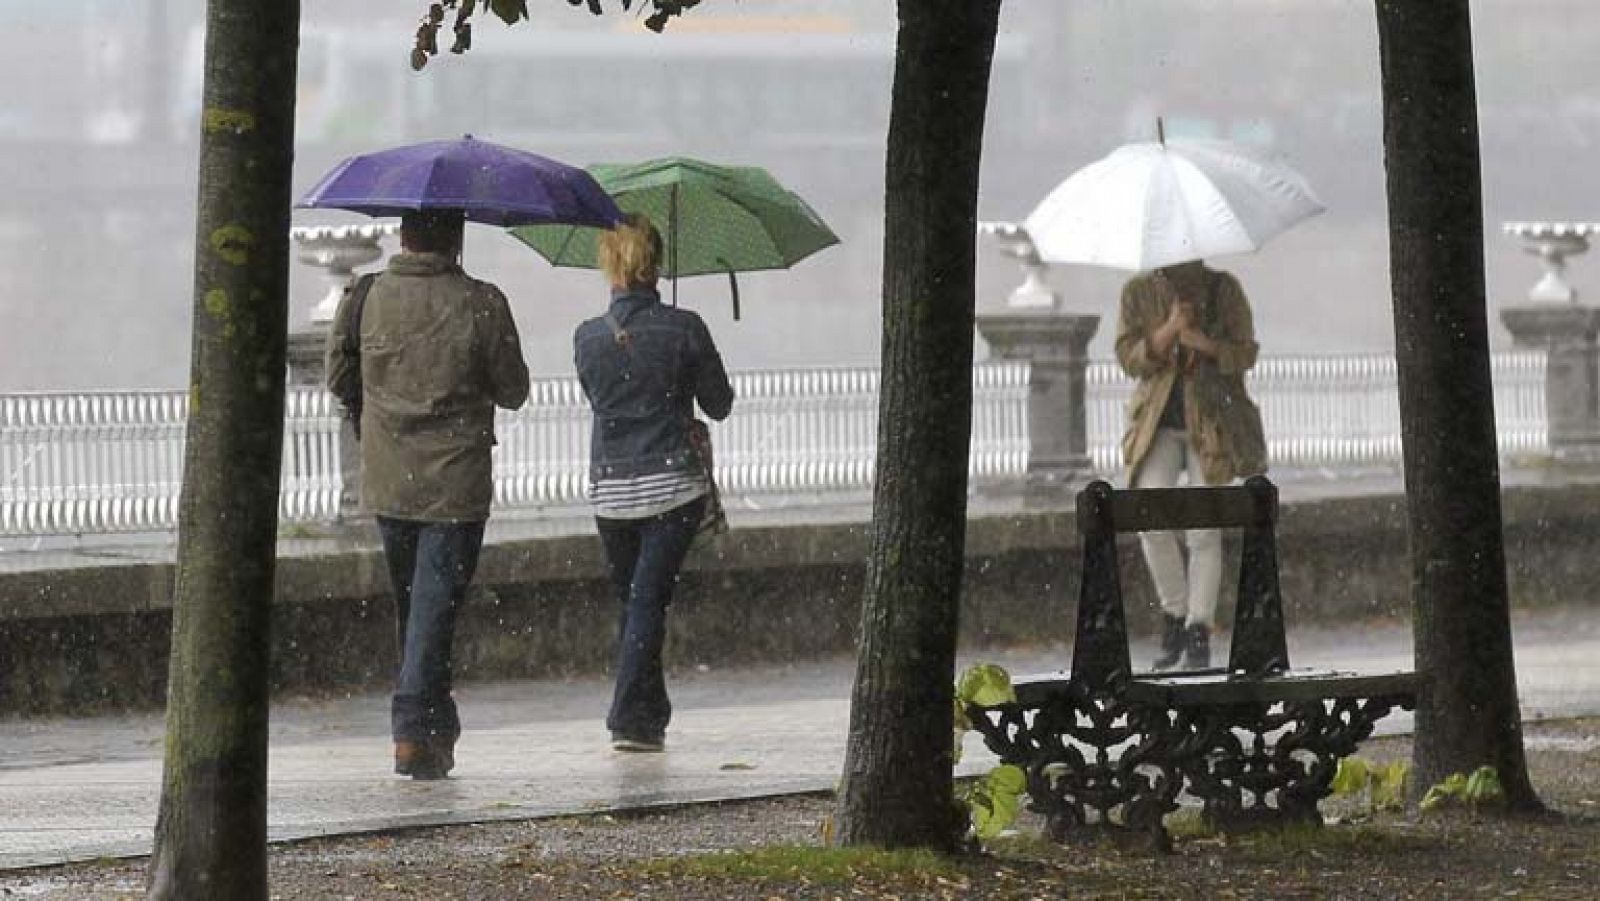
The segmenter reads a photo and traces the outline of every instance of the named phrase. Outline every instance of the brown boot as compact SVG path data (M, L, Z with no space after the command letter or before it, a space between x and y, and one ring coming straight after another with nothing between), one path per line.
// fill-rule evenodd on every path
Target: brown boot
M397 740L394 744L394 770L396 774L410 776L429 754L423 742L405 740Z
M447 775L455 767L454 749L455 739L444 736L433 736L431 743L435 760L443 775Z
M394 769L397 774L410 776L416 780L436 780L445 778L454 764L452 748L445 748L442 753L437 739L423 741L397 740L394 746Z

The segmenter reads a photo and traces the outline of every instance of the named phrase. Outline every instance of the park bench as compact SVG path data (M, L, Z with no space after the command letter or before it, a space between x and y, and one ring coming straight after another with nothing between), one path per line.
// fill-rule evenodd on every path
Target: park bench
M1077 520L1082 539L1083 568L1070 671L1016 680L1016 702L969 709L970 718L994 754L1026 771L1031 808L1045 816L1050 837L1064 841L1086 827L1146 834L1161 847L1168 845L1162 818L1178 808L1177 797L1185 789L1200 800L1206 822L1230 833L1274 822L1322 822L1316 804L1329 795L1339 759L1353 753L1378 720L1396 708L1413 709L1419 682L1417 673L1366 674L1290 667L1276 552L1277 489L1268 479L1257 475L1242 486L1124 490L1096 481L1077 495ZM1241 562L1227 667L1157 674L1132 669L1118 563L1118 533L1195 528L1241 528Z

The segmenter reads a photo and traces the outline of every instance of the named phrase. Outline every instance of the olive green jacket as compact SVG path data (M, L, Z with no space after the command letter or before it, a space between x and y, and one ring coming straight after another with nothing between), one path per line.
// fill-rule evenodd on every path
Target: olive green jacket
M494 285L468 277L453 261L433 253L401 253L392 257L386 270L372 282L359 322L359 360L346 351L350 291L340 305L330 333L327 352L327 385L336 396L348 396L358 379L363 399L360 421L363 507L374 515L430 522L477 521L487 519L493 492L491 463L495 405L516 410L528 398L529 378L518 334L505 297Z
M1123 288L1115 346L1117 359L1126 373L1139 381L1130 400L1122 449L1129 485L1134 484L1159 427L1160 418L1178 378L1183 378L1185 423L1190 442L1199 457L1205 482L1214 485L1266 471L1267 459L1259 411L1244 390L1243 375L1257 360L1259 347L1254 338L1251 310L1238 281L1230 274L1206 268L1209 289L1196 308L1196 326L1219 346L1215 359L1199 357L1183 372L1176 342L1169 353L1159 356L1153 353L1148 339L1166 320L1177 295L1164 280L1149 272L1130 279Z

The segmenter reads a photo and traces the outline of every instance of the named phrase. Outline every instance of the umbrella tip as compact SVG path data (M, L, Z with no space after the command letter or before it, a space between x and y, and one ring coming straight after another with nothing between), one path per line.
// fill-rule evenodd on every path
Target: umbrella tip
M1164 122L1162 117L1158 116L1156 119L1156 124L1158 136L1158 141L1161 146L1165 147L1165 139Z

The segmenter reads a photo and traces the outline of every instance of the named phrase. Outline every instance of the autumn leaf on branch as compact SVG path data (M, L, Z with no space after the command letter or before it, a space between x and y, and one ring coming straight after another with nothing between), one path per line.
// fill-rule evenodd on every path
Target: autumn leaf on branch
M529 18L527 6L527 0L487 0L492 12L508 25L514 25L520 20Z
M472 47L472 19L485 5L492 14L509 26L530 18L527 0L454 0L437 0L428 5L419 25L410 57L413 70L422 70L430 58L438 54L438 34L447 10L455 10L456 15L452 24L454 39L449 49L452 54L463 54ZM651 9L643 24L651 31L661 33L668 21L699 5L702 0L637 0L640 12ZM567 0L568 6L585 6L591 14L598 16L605 13L604 0ZM633 10L636 0L616 0L624 13Z

